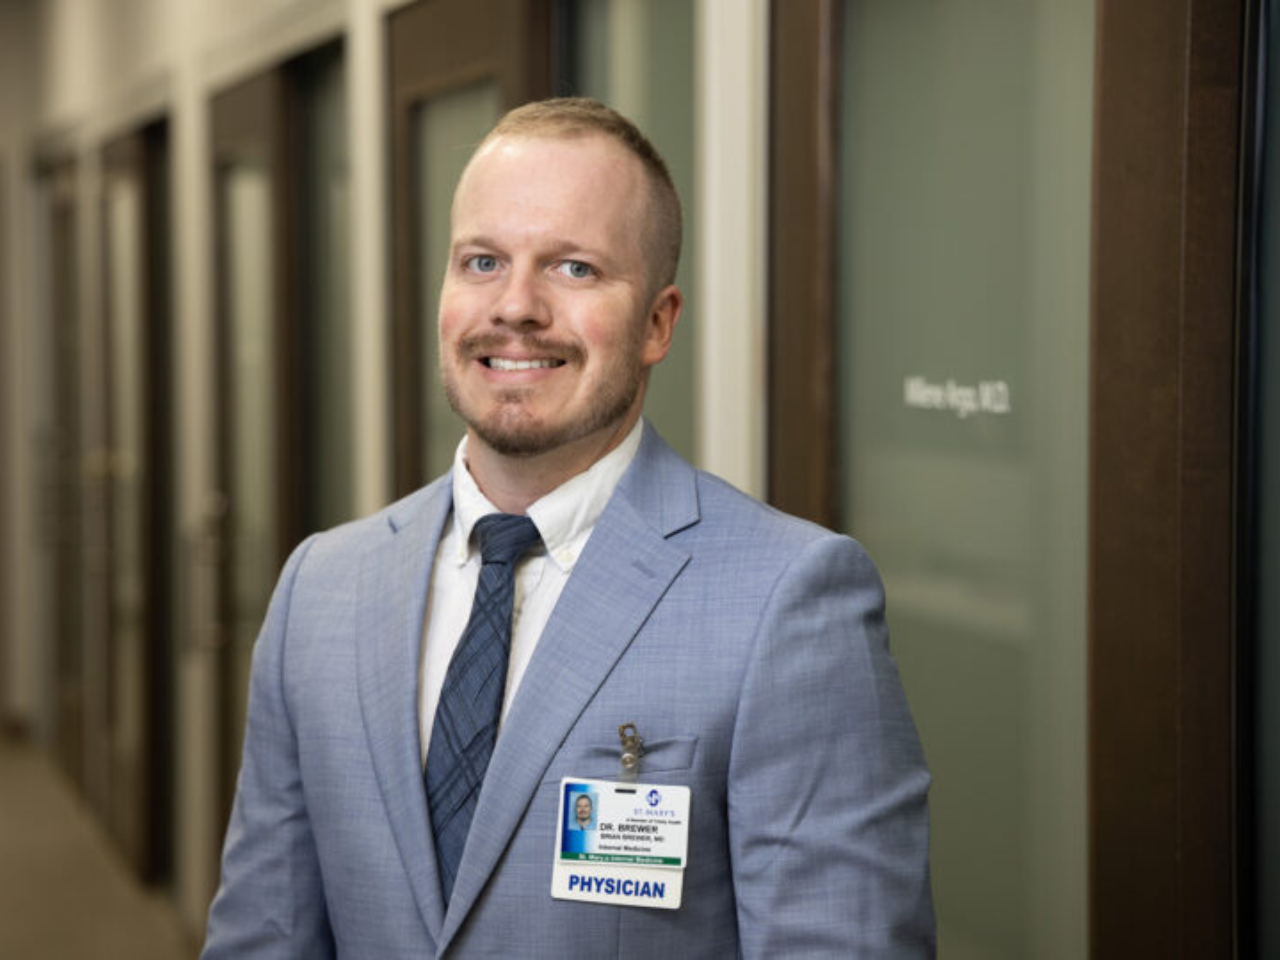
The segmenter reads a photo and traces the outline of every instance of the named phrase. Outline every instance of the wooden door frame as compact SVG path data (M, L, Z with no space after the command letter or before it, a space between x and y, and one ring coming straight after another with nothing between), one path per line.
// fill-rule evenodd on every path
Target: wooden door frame
M836 313L836 178L839 15L837 0L774 0L771 4L768 269L767 296L767 420L766 489L769 502L785 511L833 528L837 523L834 352Z
M1233 558L1235 263L1245 0L1210 5L1189 0L1097 3L1092 236L1088 574L1088 683L1089 925L1092 956L1230 956L1234 935ZM769 355L769 498L777 506L830 525L836 524L833 354L834 298L835 40L839 35L836 0L773 0Z
M438 374L424 368L417 280L423 268L416 222L418 203L415 180L414 115L419 106L434 94L458 85L493 78L499 84L505 109L549 95L552 88L553 12L551 0L422 0L389 14L386 22L389 69L388 93L391 137L392 231L392 354L389 360L392 372L394 489L398 497L409 493L428 479L423 474L423 383Z
M1093 201L1089 560L1089 795L1091 948L1094 956L1231 956L1236 886L1234 869L1233 606L1236 271L1246 0L1209 4L1185 0L1103 1L1098 6Z

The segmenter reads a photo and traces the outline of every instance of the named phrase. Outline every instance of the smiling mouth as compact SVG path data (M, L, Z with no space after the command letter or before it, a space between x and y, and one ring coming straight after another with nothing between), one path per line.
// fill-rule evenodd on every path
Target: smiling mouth
M560 359L547 359L515 360L498 357L486 357L481 361L490 369L502 371L521 371L546 368L554 368L564 365L565 361Z

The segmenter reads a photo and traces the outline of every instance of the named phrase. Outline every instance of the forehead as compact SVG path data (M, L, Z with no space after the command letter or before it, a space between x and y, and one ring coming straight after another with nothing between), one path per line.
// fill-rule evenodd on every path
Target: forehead
M642 165L624 146L602 134L567 137L501 136L484 145L468 165L455 193L453 216L454 235L473 233L489 235L499 232L597 234L598 238L619 239L614 234L634 235L638 220L643 214L646 185Z

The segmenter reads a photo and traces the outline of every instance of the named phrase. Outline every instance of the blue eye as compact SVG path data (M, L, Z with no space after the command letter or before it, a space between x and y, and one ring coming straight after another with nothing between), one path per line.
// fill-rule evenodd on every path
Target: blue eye
M557 269L562 273L574 279L587 279L595 276L595 269L585 262L574 260L567 260L559 264Z
M498 263L496 257L489 255L477 255L468 258L464 263L467 268L480 273L490 273L497 269Z

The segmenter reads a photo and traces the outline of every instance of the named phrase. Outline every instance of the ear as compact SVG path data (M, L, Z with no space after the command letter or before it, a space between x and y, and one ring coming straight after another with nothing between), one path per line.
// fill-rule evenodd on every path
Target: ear
M669 351L675 327L679 319L683 305L683 294L677 286L668 284L655 295L646 317L642 358L643 366L650 367L661 361Z

